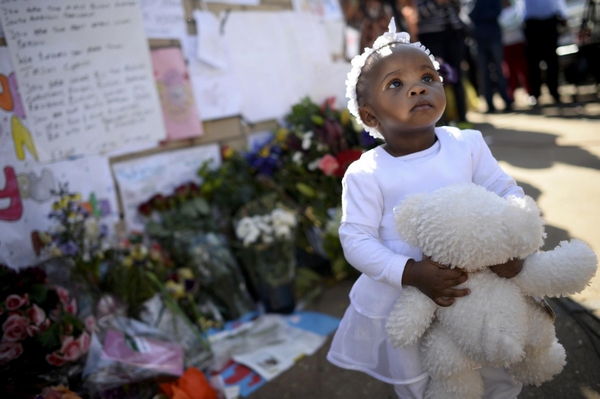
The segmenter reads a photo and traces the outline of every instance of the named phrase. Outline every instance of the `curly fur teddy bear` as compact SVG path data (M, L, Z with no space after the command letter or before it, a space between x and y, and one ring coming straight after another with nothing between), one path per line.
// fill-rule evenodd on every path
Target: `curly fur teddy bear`
M469 287L471 294L458 299L451 307L440 307L414 287L405 287L386 323L389 340L395 347L411 345L422 338L420 345L423 366L431 378L425 398L460 399L482 398L483 383L478 370L482 366L505 367L515 379L524 383L539 385L559 373L565 364L566 352L555 336L554 319L543 307L543 296L558 297L576 293L584 289L596 272L597 256L582 240L563 241L553 251L538 251L545 241L544 222L532 197L501 197L476 184L461 184L442 188L432 192L409 196L394 209L397 230L403 239L437 262L467 271L469 280L459 287ZM487 267L500 264L517 257L525 260L523 270L513 279L500 278Z

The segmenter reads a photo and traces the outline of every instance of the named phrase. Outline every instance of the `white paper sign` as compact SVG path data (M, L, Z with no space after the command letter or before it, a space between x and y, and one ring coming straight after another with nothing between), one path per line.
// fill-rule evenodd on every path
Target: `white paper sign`
M144 226L137 209L139 205L146 201L156 194L170 195L178 185L190 182L200 183L201 181L197 173L204 161L213 160L211 167L219 168L221 161L220 150L218 144L209 145L162 153L142 158L113 164L113 171L117 181L126 224L128 231L143 231Z
M0 80L3 84L0 100L0 262L16 268L34 265L41 261L40 243L37 239L39 232L45 231L55 223L48 216L57 197L52 195L52 190L58 190L58 184L68 183L69 191L81 194L83 204L96 208L102 214L101 223L106 225L111 231L119 216L114 186L107 158L97 156L90 156L85 158L42 165L37 162L38 153L36 143L28 128L29 122L25 114L21 101L13 67L6 47L0 47Z
M211 66L199 60L197 56L197 41L195 37L189 36L185 39L186 47L189 51L186 56L188 60L188 71L190 76L198 111L203 121L218 119L240 115L243 101L242 92L236 78L231 68L225 70ZM228 63L231 63L229 55L227 56Z
M186 24L186 19L184 9L181 0L140 0L140 4L142 12L144 27L148 38L174 38L179 39L186 35L187 31Z
M307 82L310 82L314 64L330 61L327 34L324 27L314 16L307 13L289 12L231 12L226 20L225 37L232 61L232 66L243 96L242 114L251 123L283 117L290 110L291 106L309 93Z
M144 33L138 0L54 0L50 2L31 0L5 0L0 5L0 13L30 127L35 138L40 162L55 161L71 156L104 153L125 146L158 141L166 137L148 50L147 38Z

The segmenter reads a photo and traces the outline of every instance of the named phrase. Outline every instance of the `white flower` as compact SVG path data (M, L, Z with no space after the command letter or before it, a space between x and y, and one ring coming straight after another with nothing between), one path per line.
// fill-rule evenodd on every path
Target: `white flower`
M307 131L309 132L304 133L302 141L302 149L304 150L308 150L310 147L312 142L312 138L314 134L312 131Z
M246 247L253 243L257 240L260 235L260 231L255 222L252 218L248 217L244 217L237 223L235 231L236 235L239 239L243 240L243 245Z
M99 232L98 224L96 219L94 218L88 218L84 221L84 225L85 237L90 240L93 240L98 236Z
M273 222L273 226L276 228L280 226L285 226L290 227L296 225L296 219L293 213L286 210L279 208L275 208L271 213L272 218Z
M303 153L299 152L295 152L292 158L292 161L297 165L301 165L303 156Z
M319 162L321 158L319 158L311 162L307 165L307 169L310 171L315 171L318 167Z
M285 225L282 225L275 227L274 236L280 239L290 239L291 237L291 229L289 226Z

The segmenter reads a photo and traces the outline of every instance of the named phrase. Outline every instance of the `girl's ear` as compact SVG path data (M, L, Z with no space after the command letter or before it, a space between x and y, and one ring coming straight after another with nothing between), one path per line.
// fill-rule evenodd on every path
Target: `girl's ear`
M372 112L373 111L369 108L371 107L364 105L366 106L359 107L359 115L361 119L365 125L372 128L376 128L379 124L377 119Z

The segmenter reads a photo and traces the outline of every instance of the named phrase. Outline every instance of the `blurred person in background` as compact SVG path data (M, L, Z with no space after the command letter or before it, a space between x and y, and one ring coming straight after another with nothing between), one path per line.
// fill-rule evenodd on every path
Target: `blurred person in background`
M514 100L514 92L519 86L523 88L529 96L531 92L528 81L528 70L525 52L525 45L526 41L523 29L523 11L522 3L517 4L514 0L502 0L503 8L498 20L502 30L502 39L504 55L505 74L507 78L507 93L510 98Z
M473 25L472 36L475 40L478 58L479 75L481 80L485 98L487 105L487 113L493 113L497 111L493 101L494 87L496 87L498 92L504 101L505 105L504 112L512 111L512 106L513 100L507 95L507 82L502 69L503 58L502 33L498 20L502 10L502 0L474 0L467 5L470 9L469 16Z
M468 18L461 11L461 3L457 0L415 0L418 13L418 40L432 52L441 63L448 64L453 70L455 76L451 85L454 94L458 119L457 126L462 129L473 127L466 119L466 98L465 91L462 81L462 71L461 64L465 56L465 40L469 33L470 28ZM412 40L417 40L414 36Z
M543 60L546 65L545 82L556 104L562 104L558 90L558 80L559 70L558 57L556 50L558 45L559 27L566 27L568 15L565 0L524 0L524 30L526 41L526 58L528 63L530 92L529 103L533 106L537 106L541 90L542 81L541 76L540 64Z

